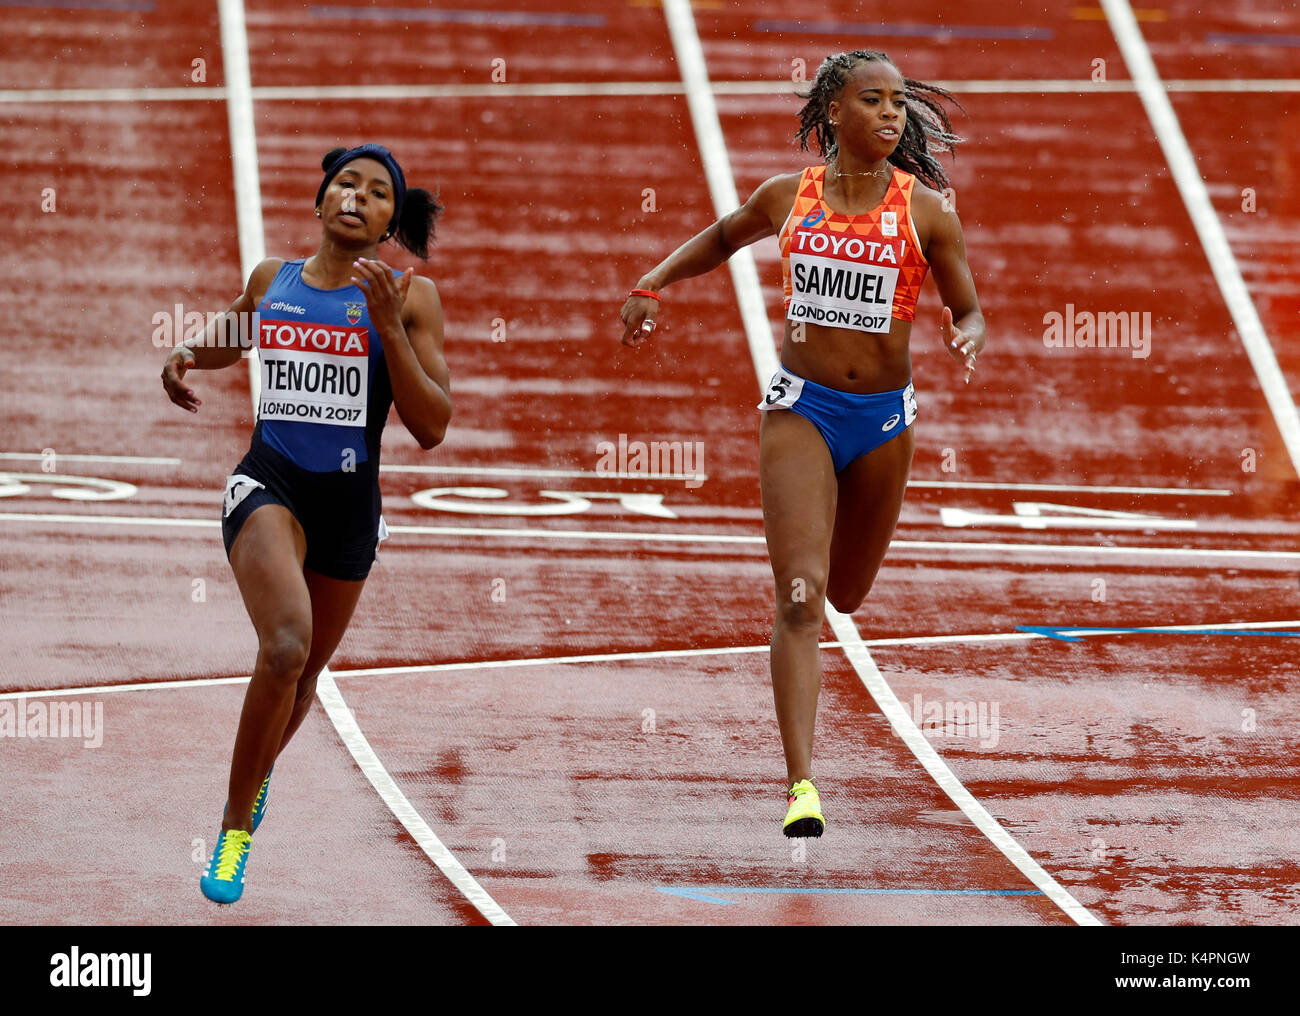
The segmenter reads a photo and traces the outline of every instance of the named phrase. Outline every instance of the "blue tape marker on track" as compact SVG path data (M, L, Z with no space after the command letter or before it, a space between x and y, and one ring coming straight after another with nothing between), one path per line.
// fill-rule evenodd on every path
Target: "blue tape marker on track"
M1085 627L1065 626L1031 626L1019 625L1016 630L1041 635L1064 642L1080 642L1084 636L1114 634L1141 633L1168 635L1209 635L1287 637L1300 637L1300 631L1231 630L1222 628L1184 629L1152 628Z
M1211 32L1205 34L1205 41L1212 44L1300 47L1300 34L1259 34Z

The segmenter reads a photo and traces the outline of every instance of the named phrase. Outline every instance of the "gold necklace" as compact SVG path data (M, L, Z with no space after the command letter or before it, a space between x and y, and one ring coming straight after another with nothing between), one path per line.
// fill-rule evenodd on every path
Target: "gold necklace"
M888 169L892 174L892 166L886 162L886 165L875 170L857 173L845 173L840 170L836 164L831 164L831 168L835 170L837 177L853 177L874 176L881 179L885 179L881 172Z

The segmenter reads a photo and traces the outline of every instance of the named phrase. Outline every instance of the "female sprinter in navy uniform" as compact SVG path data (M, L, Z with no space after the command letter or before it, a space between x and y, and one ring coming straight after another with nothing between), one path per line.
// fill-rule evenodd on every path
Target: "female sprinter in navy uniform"
M202 341L180 346L170 354L161 373L166 394L179 406L196 413L201 402L183 379L188 370L225 368L241 360L236 323L254 312L263 389L250 449L226 483L222 522L226 551L260 645L238 725L222 827L210 865L200 881L203 894L218 903L232 903L242 895L245 863L266 803L272 766L310 709L317 678L344 634L383 536L378 478L381 433L391 404L424 450L442 442L450 417L449 376L443 356L443 318L436 286L410 270L400 275L377 258L377 244L392 238L424 260L440 207L427 191L407 188L401 167L383 146L368 144L327 154L315 208L323 229L316 255L295 261L268 259L259 264L223 322L209 329Z
M621 310L624 344L634 345L652 333L659 308L658 289L719 267L739 248L775 234L781 241L787 319L779 369L760 403L760 479L766 536L775 579L776 605L770 672L788 774L786 836L821 836L825 823L812 779L812 746L821 673L818 644L826 601L847 614L862 604L879 569L898 519L914 448L915 400L911 383L909 339L917 295L927 270L932 271L944 305L939 330L948 350L971 370L985 342L984 323L967 261L959 219L937 192L948 180L933 154L958 142L937 97L951 98L941 90L903 77L883 52L857 51L827 57L806 96L797 137L806 150L812 137L827 164L769 179L739 208L689 240L642 279Z

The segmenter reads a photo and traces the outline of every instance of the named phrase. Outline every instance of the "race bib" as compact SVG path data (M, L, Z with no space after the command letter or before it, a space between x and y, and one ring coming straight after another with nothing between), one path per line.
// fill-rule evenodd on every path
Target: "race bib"
M263 320L260 324L259 341L262 387L258 419L303 421L333 425L364 426L366 419L369 371L369 328L329 327L308 323Z
M791 301L786 314L789 320L876 333L889 332L898 270L894 267L841 260L793 251L790 256Z
M904 424L909 425L916 419L917 413L917 406L913 384L910 381L903 393L904 413Z
M756 408L766 410L788 408L798 402L805 380L779 369L769 383L763 398Z

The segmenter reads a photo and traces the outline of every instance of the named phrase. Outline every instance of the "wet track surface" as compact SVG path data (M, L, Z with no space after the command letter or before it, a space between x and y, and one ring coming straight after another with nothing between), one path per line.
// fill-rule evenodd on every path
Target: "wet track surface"
M756 385L732 282L724 270L672 287L652 347L619 346L618 307L638 275L715 217L669 31L657 6L481 1L496 18L367 17L249 0L246 14L266 252L290 258L314 252L319 157L336 143L380 139L448 206L429 266L445 307L455 415L446 443L424 454L393 414L384 439L384 513L393 530L331 667L348 707L397 787L484 889L519 923L1071 924L993 845L916 762L841 650L827 648L815 759L829 832L800 851L780 835L783 769L766 668L772 594L758 499ZM887 50L910 77L949 81L968 112L955 121L968 142L949 166L990 336L970 387L937 340L940 299L927 283L913 332L918 453L894 546L856 623L885 679L961 782L1052 877L1106 924L1296 923L1294 641L1274 634L1111 632L1068 642L1017 632L1018 626L1114 629L1249 624L1262 633L1300 630L1300 483L1149 121L1105 19L976 3L954 18L938 3L908 9L907 32L862 39L852 4L833 2L795 29L782 5L743 3L694 10L738 191L799 167L791 62L866 43ZM168 3L143 13L0 10L0 140L33 196L11 206L9 262L24 281L1 364L0 635L4 703L102 705L101 745L53 737L1 738L11 821L0 832L13 888L0 912L4 923L483 923L372 789L325 712L316 708L282 760L241 903L218 909L195 886L216 832L243 687L257 646L218 539L220 491L253 426L245 368L191 375L204 405L194 418L165 402L155 314L225 308L242 287L227 108L215 3ZM1300 390L1296 93L1263 85L1238 93L1170 89L1172 102L1290 391ZM1139 24L1166 81L1284 79L1295 49L1241 39L1300 31L1300 20L1227 3L1211 19L1178 2ZM1065 310L1150 315L1149 350L1048 348L1044 316ZM601 474L600 445L627 440L700 443L704 481ZM465 92L376 97L260 91L353 85L456 86ZM754 248L774 333L780 327L779 253L772 239ZM36 96L25 89L189 88L191 97ZM103 836L135 842L134 867L98 875ZM970 86L958 83L1078 80L1079 91ZM952 705L983 707L984 726L951 721ZM1114 87L1085 91L1096 58ZM563 96L527 89L576 82Z

